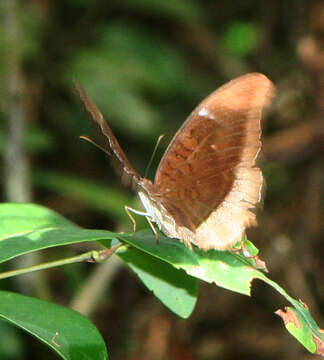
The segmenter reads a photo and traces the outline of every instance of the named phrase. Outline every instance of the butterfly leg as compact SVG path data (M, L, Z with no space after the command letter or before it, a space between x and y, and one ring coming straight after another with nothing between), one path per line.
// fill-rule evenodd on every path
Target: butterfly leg
M133 225L133 235L136 231L136 221L134 217L132 216L131 212L134 212L134 209L130 208L129 206L125 205L124 207L125 211L130 219Z
M133 224L133 235L136 231L136 221L134 217L132 216L131 212L132 212L138 215L145 216L145 217L147 221L150 226L155 238L156 242L159 244L160 241L158 233L154 226L154 225L148 213L139 211L130 207L126 205L125 204L124 208L127 214L131 220Z
M150 226L154 235L157 245L158 243L159 245L160 241L159 235L152 221L149 216L146 216L146 219Z
M124 208L127 214L131 220L131 221L133 225L133 235L136 231L136 222L135 218L131 215L131 212L138 215L143 216L145 216L147 218L149 217L148 213L140 211L137 210L130 207L126 205L125 204Z

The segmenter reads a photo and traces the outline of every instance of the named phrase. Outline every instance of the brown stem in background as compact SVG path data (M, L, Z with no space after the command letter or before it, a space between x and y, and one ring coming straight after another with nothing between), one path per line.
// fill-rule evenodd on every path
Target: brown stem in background
M20 20L20 5L18 0L2 0L0 6L2 13L2 32L5 38L5 48L3 49L5 57L4 72L6 77L5 86L6 91L2 106L6 122L4 156L4 171L3 176L5 199L10 202L31 202L31 186L29 174L30 170L28 160L24 146L25 133L27 120L26 105L26 86L22 66L23 57L22 30ZM33 283L40 275L29 274L17 279L17 284L20 290L25 293L32 293ZM38 254L29 254L29 255L15 261L14 267L28 267L38 262Z
M16 0L2 0L3 18L3 33L6 38L6 49L5 53L6 59L5 67L6 81L6 95L3 104L5 116L7 121L6 140L4 154L4 175L5 197L10 202L29 202L31 199L31 187L29 179L29 165L26 156L26 152L24 148L24 137L26 121L25 100L25 83L22 71L22 63L20 27L18 16L18 5Z

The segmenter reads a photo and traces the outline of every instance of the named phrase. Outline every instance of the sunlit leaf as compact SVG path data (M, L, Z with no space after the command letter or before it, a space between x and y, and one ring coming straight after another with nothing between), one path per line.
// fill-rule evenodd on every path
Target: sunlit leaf
M18 204L10 203L8 204L0 204L0 262L2 262L27 253L52 247L88 241L94 241L104 239L112 240L116 234L101 230L90 230L84 229L74 224L58 214L48 209L38 205L32 204Z
M177 240L168 238L161 234L159 245L150 230L141 231L132 236L105 231L91 230L84 230L46 208L30 204L2 204L0 208L1 238L0 243L0 261L4 261L22 254L44 248L83 241L108 240L108 245L113 238L131 245L131 249L119 248L119 255L158 298L180 316L187 317L193 309L196 299L196 283L190 278L185 280L183 270L190 276L206 281L236 292L249 295L252 279L259 279L271 286L289 301L295 308L288 308L286 313L282 311L276 312L282 317L289 332L299 340L309 351L323 354L324 334L313 319L306 305L293 299L278 285L253 266L253 261L233 252L211 250L206 252L200 250L195 247L191 250ZM255 247L251 245L251 250L258 251ZM173 295L167 294L172 290ZM172 270L172 266L177 269Z
M171 264L177 268L185 270L190 275L211 283L212 281L217 285L233 291L248 295L250 294L251 281L255 278L263 279L265 274L253 268L249 262L243 257L227 251L218 251L212 250L205 252L195 247L191 250L177 240L168 238L160 234L160 244L157 244L155 239L150 230L137 232L134 236L128 236L124 235L119 238L135 247Z

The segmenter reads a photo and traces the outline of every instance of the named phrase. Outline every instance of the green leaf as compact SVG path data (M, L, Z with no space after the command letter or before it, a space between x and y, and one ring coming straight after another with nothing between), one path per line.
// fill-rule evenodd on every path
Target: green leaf
M320 329L314 320L306 304L299 300L299 301L292 298L282 289L275 283L268 279L268 283L275 288L284 296L287 298L294 307L286 307L284 311L279 309L275 313L280 316L284 322L286 328L289 332L292 335L309 351L316 354L324 356L324 330Z
M124 260L136 273L143 282L163 303L180 316L184 317L189 316L195 304L196 290L195 283L191 280L185 280L184 273L178 272L163 262L183 270L189 275L242 294L250 295L250 287L253 279L261 279L276 290L292 304L295 309L288 308L288 316L283 312L278 313L284 320L288 331L300 341L309 351L323 354L324 334L312 317L306 306L291 297L277 284L268 278L260 271L253 267L253 259L247 259L236 253L212 250L205 252L194 247L190 250L178 240L168 238L160 234L160 241L158 245L150 230L138 232L134 235L113 233L108 231L90 230L84 230L65 219L61 216L41 206L29 204L2 204L0 208L0 222L2 226L0 236L0 262L28 252L49 247L84 241L103 240L108 241L108 248L112 239L117 239L130 245L133 249L119 249L120 255ZM291 322L291 314L295 314L295 320ZM149 254L155 258L150 259Z
M261 279L276 290L290 302L296 309L288 308L288 316L285 316L283 310L276 313L284 319L285 325L289 332L311 352L315 352L320 355L324 355L324 331L320 329L312 317L306 305L294 299L283 289L276 283L267 277L260 271L254 268L247 259L237 254L226 251L219 251L211 250L207 252L202 251L194 247L192 251L178 241L167 238L159 233L160 241L158 245L151 231L142 231L131 237L124 235L118 237L137 248L171 264L177 268L183 269L189 274L208 282L214 282L219 286L243 294L250 295L250 287L253 279ZM291 321L291 313L296 315L294 321Z
M10 203L6 204L0 204L0 263L20 255L34 251L48 248L58 246L88 241L95 241L105 239L109 240L116 238L116 234L108 231L100 230L91 230L83 229L69 221L60 215L44 207L33 204L21 204Z
M197 300L198 288L198 283L197 279L187 275L183 270L178 270L166 263L134 248L123 248L118 252L118 256L133 270L148 289L152 291L157 298L168 308L182 318L188 318L194 309Z
M66 360L94 360L96 359L101 360L108 359L107 349L103 340L100 334L94 325L87 319L75 311L41 300L4 291L0 291L0 318L9 322L29 333L44 343Z
M160 240L158 245L151 231L147 230L138 232L134 236L120 235L117 236L121 241L125 241L140 250L155 256L179 269L183 269L190 275L210 283L212 282L224 288L244 294L249 295L251 282L255 278L263 279L263 273L253 268L248 260L243 257L227 251L218 251L212 250L205 252L195 247L191 250L177 240L171 239L159 234Z
M0 262L28 252L55 246L69 244L74 242L112 239L119 235L108 231L86 230L80 228L56 213L39 205L27 204L0 204L0 220L3 225L1 230L0 253ZM196 302L198 288L198 284L197 280L185 274L182 270L178 270L166 263L133 248L134 249L125 249L118 254L139 277L144 284L172 311L184 318L189 316L193 310Z

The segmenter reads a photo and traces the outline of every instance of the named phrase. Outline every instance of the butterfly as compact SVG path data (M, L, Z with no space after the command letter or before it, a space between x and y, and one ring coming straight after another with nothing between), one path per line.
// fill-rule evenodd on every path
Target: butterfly
M75 81L75 86L86 109L100 129L106 140L105 152L109 154L115 167L121 175L123 183L132 187L136 190L145 209L144 215L151 221L157 224L159 228L166 236L180 240L191 249L193 244L204 250L214 249L219 250L228 250L244 236L246 228L256 224L255 208L260 201L263 179L261 171L254 163L261 148L261 124L262 111L269 103L275 92L274 84L264 75L259 73L250 73L230 81L213 92L196 107L174 136L159 164L153 182L140 176L132 166L100 111L80 84Z

